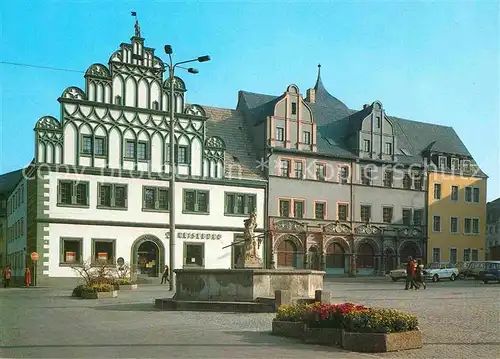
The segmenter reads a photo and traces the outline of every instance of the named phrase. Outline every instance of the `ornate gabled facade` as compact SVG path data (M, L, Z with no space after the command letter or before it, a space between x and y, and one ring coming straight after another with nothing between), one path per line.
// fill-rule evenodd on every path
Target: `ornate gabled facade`
M243 220L253 211L257 212L258 233L264 231L266 224L266 181L255 168L253 152L241 113L231 110L186 103L186 85L181 78L175 76L175 155L178 175L176 193L170 193L168 186L169 173L170 79L164 77L165 65L152 48L146 47L138 29L129 43L123 43L110 57L107 65L97 63L90 66L85 74L85 84L82 88L71 86L64 90L58 100L61 107L60 119L45 115L35 125L35 159L29 170L31 187L35 190L37 200L28 211L36 214L30 221L34 223L28 245L40 253L39 272L41 282L76 276L71 267L86 261L103 262L113 265L128 262L137 276L159 275L168 257L169 240L168 236L169 204L171 196L177 201L177 219L176 262L178 267L191 266L214 268L230 268L236 261L237 247L223 248L237 240L244 229Z
M429 147L435 140L449 155L465 148L452 128L406 120L388 115L381 101L375 101L359 110L352 110L327 91L319 74L314 88L308 89L304 99L296 85L290 85L280 97L240 91L237 108L243 113L251 131L254 146L260 157L269 159L270 166L263 171L269 180L269 205L270 227L274 227L273 264L279 267L314 268L325 269L328 274L370 275L383 273L395 267L410 255L428 262L432 261L432 249L428 243L430 229L427 224L429 218L428 187L433 169L429 167ZM474 168L471 156L462 158L466 167Z

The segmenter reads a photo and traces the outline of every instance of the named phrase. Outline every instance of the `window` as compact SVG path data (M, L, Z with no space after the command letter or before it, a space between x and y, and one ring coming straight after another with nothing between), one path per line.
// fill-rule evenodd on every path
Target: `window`
M440 216L435 216L437 215L433 216L433 231L436 232L440 232L441 230L441 220Z
M98 183L98 208L106 207L107 208L112 208L123 209L127 208L127 185L125 184Z
M297 178L302 179L303 177L303 162L301 161L295 161L294 164L294 177Z
M315 218L318 219L325 219L326 215L326 203L324 202L315 202Z
M392 222L393 212L393 208L391 207L383 207L383 222L386 223L390 223Z
M414 178L414 188L420 190L422 189L422 182L421 175L419 174L415 174L413 180Z
M58 187L58 205L89 206L89 195L88 191L89 187L89 183L87 182L60 180Z
M473 202L475 203L479 203L480 201L480 192L479 188L473 188Z
M137 159L140 160L146 160L148 159L147 142L138 142L137 145Z
M204 243L194 243L184 242L184 255L183 253L184 260L184 266L189 267L204 267Z
M308 144L308 145L311 144L311 133L308 131L304 131L303 134L303 143Z
M451 217L450 224L450 232L453 233L458 233L458 218L456 217Z
M465 202L472 202L472 187L466 187L465 190Z
M294 217L297 218L304 218L304 201L294 200Z
M456 201L458 200L458 186L453 185L451 188L451 200Z
M60 245L60 263L71 264L82 263L82 238L61 238Z
M410 209L402 209L402 221L404 225L409 226L411 225L412 210Z
M463 252L463 260L466 261L471 261L471 249L469 248L465 248Z
M362 184L366 185L370 185L371 183L371 170L368 168L361 168L361 178Z
M338 204L337 207L337 214L338 220L342 221L346 221L348 217L348 204Z
M116 97L115 95L115 105L120 105L122 104L122 100L121 96L117 95Z
M364 152L369 152L371 151L370 140L365 139L363 142L363 148Z
M413 223L415 226L419 226L422 225L423 211L422 209L417 209L419 210L414 210L413 219Z
M476 249L472 249L471 252L471 260L474 261L478 261L478 250Z
M180 164L189 164L190 162L189 150L188 146L182 145L180 145L176 147L177 155L177 163Z
M472 229L472 219L470 218L465 218L464 221L464 233L468 233L467 234L471 233Z
M105 137L95 137L94 140L94 155L99 156L104 156L106 155L105 142Z
M441 261L440 252L440 248L433 248L433 258L432 258L434 263L440 263Z
M143 186L143 210L150 210L167 211L169 208L169 201L168 188L164 187L149 187Z
M325 164L320 163L316 163L316 179L319 180L324 181L326 177L326 168Z
M371 217L371 206L369 205L361 205L361 220L364 222L369 222Z
M92 153L92 136L88 135L83 135L82 138L81 154L86 154L91 155Z
M276 127L276 140L279 141L284 141L284 128L280 127Z
M384 186L387 187L392 187L393 183L393 172L391 171L385 171L384 176Z
M196 190L184 189L183 207L183 211L191 213L209 213L209 191Z
M136 154L136 142L133 140L126 140L125 145L125 158L132 159L134 159Z
M464 171L469 172L471 168L471 161L469 160L463 160L462 164L463 168Z
M382 117L378 116L376 118L376 128L380 128L381 126L381 118Z
M244 215L252 213L255 211L256 198L256 194L233 193L225 192L225 214L229 214Z
M446 169L447 167L447 158L443 156L439 156L439 168L442 169Z
M92 239L92 259L95 264L111 265L115 264L115 247L116 241L113 239Z
M342 166L340 169L340 175L339 182L342 184L346 184L348 183L349 173L349 168L346 166Z
M297 103L293 102L291 104L291 111L292 115L296 115L297 113Z
M410 175L409 174L405 174L403 178L403 188L407 189L411 189L412 184Z
M391 155L393 154L392 147L392 143L388 142L386 143L385 144L385 154Z
M441 184L435 183L434 186L434 199L441 199Z
M457 249L455 248L451 248L450 251L450 263L455 264L456 264L458 260Z
M477 234L481 233L479 231L479 219L475 218L472 221L472 233Z
M289 177L290 173L290 161L288 160L281 160L280 172L280 176L283 177Z
M459 159L455 158L451 158L451 170L454 171L459 170Z
M288 200L279 200L279 213L280 217L290 217L290 201Z

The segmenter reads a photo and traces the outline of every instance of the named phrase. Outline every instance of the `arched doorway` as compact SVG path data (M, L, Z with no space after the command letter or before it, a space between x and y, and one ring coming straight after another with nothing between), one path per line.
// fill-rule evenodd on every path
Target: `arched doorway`
M370 243L365 242L360 245L357 252L356 262L357 272L358 275L372 275L375 269L375 251L373 247Z
M290 267L297 268L298 262L297 247L293 240L289 239L284 239L280 244L277 251L277 263L279 267Z
M415 242L411 241L408 241L402 244L400 251L400 263L405 263L408 261L408 257L410 256L415 259L417 260L422 259L422 254L421 256L420 250L418 246Z
M387 274L392 270L396 269L397 265L397 258L393 249L389 247L387 248L386 248L384 253L385 267L385 273Z
M344 248L339 243L333 242L328 245L326 252L326 275L341 275L345 274L346 270L346 257Z
M318 249L316 246L311 246L308 252L309 258L308 262L309 260L310 269L315 270L320 270L320 257Z
M165 265L165 251L163 243L155 236L146 235L137 239L132 246L131 258L132 270L137 276L146 277L158 277L162 272L162 270Z

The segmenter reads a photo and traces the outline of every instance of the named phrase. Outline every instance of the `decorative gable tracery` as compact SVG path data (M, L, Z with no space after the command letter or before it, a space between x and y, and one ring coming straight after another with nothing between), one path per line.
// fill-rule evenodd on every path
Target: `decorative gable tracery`
M206 139L205 143L204 160L205 173L210 177L218 178L222 178L224 173L224 159L226 147L224 141L220 137L214 136Z
M63 131L60 122L51 116L44 116L38 120L35 126L36 140L36 158L42 162L60 164L62 160L63 142Z

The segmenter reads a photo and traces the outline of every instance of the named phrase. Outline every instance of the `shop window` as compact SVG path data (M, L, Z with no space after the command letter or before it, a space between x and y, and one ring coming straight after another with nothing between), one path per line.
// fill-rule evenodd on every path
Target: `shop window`
M60 252L61 254L60 259L60 263L67 264L77 264L82 263L82 246L83 238L61 238L60 245Z
M115 264L116 255L115 251L116 245L116 240L112 239L92 239L92 259L93 263L103 265L111 265Z

